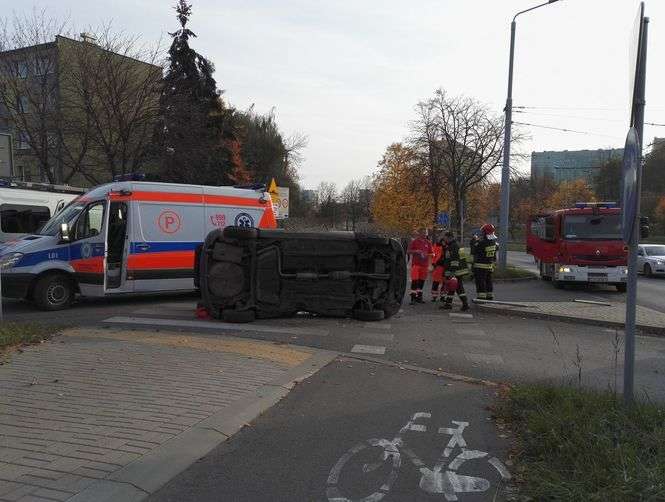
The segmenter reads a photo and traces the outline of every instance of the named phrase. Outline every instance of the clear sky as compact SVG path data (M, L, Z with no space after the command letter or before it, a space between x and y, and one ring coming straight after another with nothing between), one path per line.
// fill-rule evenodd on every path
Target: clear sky
M301 170L302 184L312 188L325 179L341 184L373 172L386 146L405 137L415 104L441 86L452 94L464 94L484 102L497 113L502 113L506 93L510 19L515 12L537 4L540 0L326 0L191 0L194 9L190 28L199 35L193 46L215 63L217 80L231 104L242 109L254 104L259 113L274 109L284 133L301 132L310 138ZM515 106L542 107L515 114L515 121L587 132L583 134L524 127L531 139L522 145L522 151L622 147L628 128L628 51L638 0L563 0L518 17L514 93ZM26 1L0 0L0 12L22 12L44 7L51 15L66 16L79 28L111 21L115 27L153 43L177 28L171 0L88 0ZM651 18L650 29L646 121L665 124L665 0L646 0L646 14ZM665 127L646 126L645 135L649 143L654 136L665 136ZM528 161L520 167L528 172Z

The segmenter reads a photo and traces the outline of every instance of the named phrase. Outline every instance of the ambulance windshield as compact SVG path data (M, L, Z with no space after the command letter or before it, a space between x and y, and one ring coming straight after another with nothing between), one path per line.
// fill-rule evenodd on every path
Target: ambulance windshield
M71 202L64 208L50 219L37 233L40 235L56 236L60 229L60 225L63 223L68 223L78 216L86 206L88 201L80 197Z

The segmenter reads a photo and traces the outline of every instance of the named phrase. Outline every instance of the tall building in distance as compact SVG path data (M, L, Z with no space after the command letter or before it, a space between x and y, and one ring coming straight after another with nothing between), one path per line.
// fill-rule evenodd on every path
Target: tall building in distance
M623 149L604 149L592 150L531 152L531 180L548 177L557 183L581 179L583 179L593 186L599 168L610 160L623 157Z

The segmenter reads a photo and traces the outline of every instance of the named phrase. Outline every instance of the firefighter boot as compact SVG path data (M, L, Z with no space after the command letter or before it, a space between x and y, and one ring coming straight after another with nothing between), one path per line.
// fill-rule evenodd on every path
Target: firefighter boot
M448 310L452 309L452 301L453 301L452 297L448 297L448 295L443 301L441 306L440 307L441 309Z

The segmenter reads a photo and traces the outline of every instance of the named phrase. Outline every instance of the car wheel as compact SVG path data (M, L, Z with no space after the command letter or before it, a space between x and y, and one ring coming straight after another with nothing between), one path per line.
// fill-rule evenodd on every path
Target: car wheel
M401 307L401 303L396 302L386 305L384 305L384 318L389 318L398 313Z
M74 295L74 290L72 282L70 278L63 274L51 274L42 277L36 281L32 297L35 303L40 309L51 311L61 310L67 308L72 302Z
M233 226L224 228L224 237L227 238L241 240L245 240L256 239L258 236L258 229L251 227L246 227Z
M647 262L644 267L644 273L645 277L652 277L653 273L650 265Z
M353 317L359 321L370 322L380 321L385 318L385 314L383 310L353 310Z
M231 309L224 309L222 312L222 318L225 322L234 323L249 323L254 321L256 317L255 311L251 310L244 310L240 311Z
M562 281L556 280L552 280L553 284L556 289L565 289L565 283Z
M618 292L625 293L627 290L627 284L619 283L621 284L616 284L616 288Z

